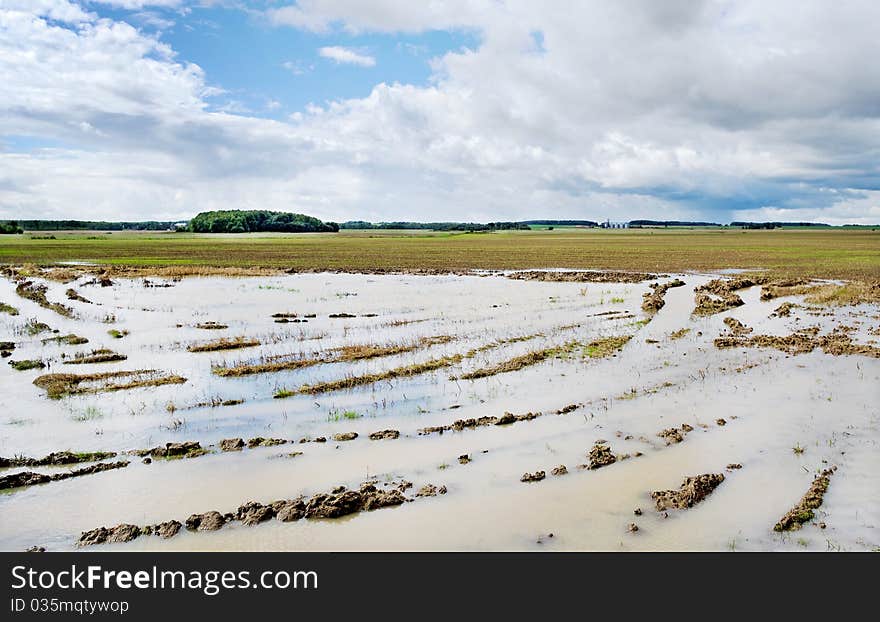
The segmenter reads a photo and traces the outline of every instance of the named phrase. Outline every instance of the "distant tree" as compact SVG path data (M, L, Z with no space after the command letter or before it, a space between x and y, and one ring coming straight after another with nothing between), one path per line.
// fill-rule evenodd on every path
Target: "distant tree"
M9 221L0 221L0 234L19 234L24 233L22 229L14 219Z
M339 230L337 223L325 223L316 218L302 214L261 210L222 210L198 213L189 223L189 229L194 232L229 233L262 232L270 231L277 232L334 232Z

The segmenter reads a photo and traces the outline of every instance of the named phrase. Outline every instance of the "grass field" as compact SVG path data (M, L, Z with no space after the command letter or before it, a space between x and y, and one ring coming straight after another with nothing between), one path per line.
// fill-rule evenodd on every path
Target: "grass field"
M137 232L51 232L0 237L0 262L48 264L75 261L124 266L179 266L260 267L302 270L434 270L562 268L655 271L706 271L726 269L767 269L778 275L877 280L880 276L880 231L866 230L635 230L604 231L566 228L552 231L504 232L477 234L412 231L344 231L337 234L260 234L226 235Z

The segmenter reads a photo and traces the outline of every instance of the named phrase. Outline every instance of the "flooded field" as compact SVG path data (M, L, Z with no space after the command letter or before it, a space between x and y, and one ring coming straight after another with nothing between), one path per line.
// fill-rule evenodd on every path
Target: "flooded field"
M0 549L137 550L878 550L880 543L880 310L875 302L840 296L833 284L748 280L735 275L538 272L416 276L323 273L234 277L100 278L87 271L64 280L10 271L0 282L0 345L6 362L0 370Z

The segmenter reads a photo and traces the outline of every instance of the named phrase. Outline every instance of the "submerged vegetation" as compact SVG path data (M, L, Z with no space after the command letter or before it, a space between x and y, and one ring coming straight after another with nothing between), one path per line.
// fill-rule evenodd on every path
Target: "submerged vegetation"
M256 346L260 345L260 341L256 339L248 338L241 336L231 338L222 338L215 340L191 345L186 348L191 352L204 352L226 350L237 349Z
M360 344L339 347L324 353L317 353L313 355L278 355L268 356L256 363L241 362L231 365L214 366L212 372L220 376L239 376L299 369L320 364L350 362L405 353L451 341L453 337L443 335L439 336L425 337L410 342L386 345Z
M173 374L165 374L152 370L135 370L133 371L121 371L87 374L71 374L61 373L38 376L33 382L37 387L44 389L50 398L59 398L67 395L106 392L151 386L158 386L168 384L183 384L187 379Z

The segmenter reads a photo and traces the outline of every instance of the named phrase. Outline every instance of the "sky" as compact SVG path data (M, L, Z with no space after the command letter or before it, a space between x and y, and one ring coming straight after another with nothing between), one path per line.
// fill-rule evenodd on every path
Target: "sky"
M542 219L768 220L880 224L880 4L874 0L663 0L458 0L419 2L393 0L0 0L0 219L181 220L212 209L265 209L306 213L325 220L495 221Z

